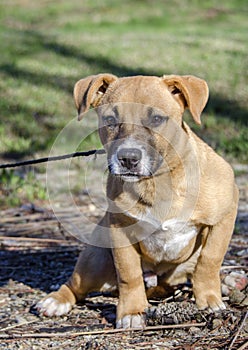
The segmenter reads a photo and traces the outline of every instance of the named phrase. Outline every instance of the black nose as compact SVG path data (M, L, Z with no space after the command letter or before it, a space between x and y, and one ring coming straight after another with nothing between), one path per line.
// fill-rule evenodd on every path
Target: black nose
M128 169L128 170L132 170L137 166L140 161L142 157L142 151L136 148L123 148L119 150L117 154L117 157L122 167L124 167Z

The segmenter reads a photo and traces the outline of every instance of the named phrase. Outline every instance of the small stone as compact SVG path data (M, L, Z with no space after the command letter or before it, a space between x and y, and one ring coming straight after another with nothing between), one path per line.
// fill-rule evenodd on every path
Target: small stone
M230 314L230 320L233 325L237 320L237 317L233 314Z
M16 323L20 324L23 324L27 323L27 320L23 317L18 315L18 317L17 315L15 319Z
M90 212L94 212L96 210L96 206L93 204L89 204L88 207Z
M221 320L217 318L215 319L213 319L212 324L212 329L216 329L221 327L222 325L222 320Z
M248 279L244 274L235 272L233 272L226 276L224 280L224 284L228 286L229 287L235 288L239 290L243 290L247 285L248 283Z
M189 328L189 333L192 334L192 335L201 333L201 329L198 327L193 326Z
M246 294L240 291L241 290L233 289L235 290L231 291L230 296L229 294L230 302L233 304L235 304L248 305L248 299L246 295L244 295Z
M221 287L222 295L224 296L228 296L230 294L230 290L228 286L226 284L222 284Z
M53 284L50 286L50 290L53 291L57 291L59 289L60 285L61 284Z

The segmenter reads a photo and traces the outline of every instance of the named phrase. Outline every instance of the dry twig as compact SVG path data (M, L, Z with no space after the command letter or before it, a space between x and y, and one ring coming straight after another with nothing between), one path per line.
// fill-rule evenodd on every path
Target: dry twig
M37 319L29 321L24 321L20 323L16 324L0 329L1 332L4 332L9 330L15 328L25 325L26 325L37 322ZM1 335L0 333L0 337L1 339Z
M248 348L248 341L246 341L242 346L237 349L238 350L244 350Z
M158 330L173 329L183 328L198 327L203 327L206 325L206 321L202 323L190 323L170 325L149 326L144 328L144 329L137 328L123 329L112 329L92 331L77 332L73 333L67 332L60 334L62 333L35 333L13 334L10 335L0 334L0 339L19 338L51 338L55 337L64 338L72 338L80 336L93 335L97 335L101 334L105 335L117 333L132 332L134 332L141 331L141 332Z
M232 265L228 266L224 265L226 266L222 266L220 270L222 271L223 270L233 269L248 270L248 267L239 265Z
M229 350L231 350L237 338L245 324L248 314L248 311L247 311L240 325L240 326L237 331L228 349Z

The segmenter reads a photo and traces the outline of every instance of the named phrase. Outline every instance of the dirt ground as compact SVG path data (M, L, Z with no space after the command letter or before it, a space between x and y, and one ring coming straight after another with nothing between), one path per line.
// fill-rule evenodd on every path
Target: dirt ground
M68 277L71 273L82 245L77 239L67 234L49 209L31 205L26 205L20 208L6 210L2 212L0 220L1 263L0 288L0 349L7 349L117 349L232 349L241 350L248 349L247 307L248 303L247 291L248 223L248 192L247 167L237 179L240 189L240 202L236 228L221 271L224 297L227 309L220 313L199 312L195 306L190 284L179 286L173 290L166 300L150 300L151 307L147 314L147 328L143 330L115 331L114 327L117 298L109 295L91 294L83 304L76 305L68 315L61 317L46 318L37 314L34 307L35 303L47 293L58 288ZM102 213L96 208L92 207L91 200L86 197L79 200L82 211L89 213L97 220ZM77 219L69 208L64 208L62 215L71 217L72 221Z

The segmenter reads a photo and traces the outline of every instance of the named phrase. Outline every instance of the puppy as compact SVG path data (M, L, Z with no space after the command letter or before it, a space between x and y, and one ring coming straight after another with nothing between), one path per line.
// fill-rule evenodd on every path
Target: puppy
M200 117L208 98L208 88L205 81L196 77L171 75L162 77L142 76L118 78L110 74L100 74L77 81L74 90L74 97L80 120L91 106L96 108L99 119L99 134L107 155L109 170L107 185L108 210L92 234L92 244L85 247L80 256L70 279L56 292L51 293L37 304L38 311L48 316L66 314L76 302L85 298L90 291L101 291L117 286L119 293L116 321L116 328L145 327L145 311L148 306L147 297L157 293L161 295L165 292L168 285L175 285L191 278L196 303L199 308L217 311L225 308L221 295L219 271L233 231L237 211L238 193L231 167L206 144L194 134L182 118L187 107L197 125L201 123Z

